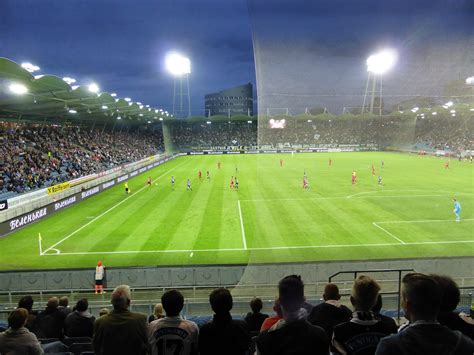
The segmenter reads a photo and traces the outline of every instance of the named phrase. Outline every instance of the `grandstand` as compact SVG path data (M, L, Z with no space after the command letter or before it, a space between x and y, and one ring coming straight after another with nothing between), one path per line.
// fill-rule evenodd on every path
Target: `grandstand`
M335 327L367 318L366 326L390 324L368 340L371 354L399 326L419 320L442 325L447 339L460 332L456 346L474 347L474 179L474 92L462 54L439 52L439 57L452 59L452 67L440 73L440 64L433 57L413 49L411 39L400 53L400 79L390 75L388 67L371 69L369 62L387 51L378 52L367 60L367 70L350 78L347 73L359 70L345 56L355 49L332 48L337 38L318 39L314 49L300 13L296 28L286 28L278 12L266 18L267 7L250 0L247 5L252 22L258 110L255 115L204 116L201 112L186 118L175 117L166 111L170 105L150 105L113 92L118 82L94 72L78 80L63 76L64 65L47 64L57 74L33 75L40 68L0 57L0 353L7 352L8 333L15 332L15 317L26 317L21 325L38 351L78 354L108 353L125 354L171 353L186 354L275 354L268 344L285 338L279 353L307 354L298 346L322 346L329 354L340 355L349 342L341 341ZM185 330L194 341L161 338L158 328L181 314L179 322L192 321L172 328L175 335ZM347 310L343 323L324 327L335 319L327 315L318 320L314 312L327 305ZM130 311L130 325L135 317L139 335L113 327L113 316ZM186 99L191 113L190 64L187 58L186 77L174 77L173 95L187 85ZM423 298L434 314L417 317L414 293L433 290ZM87 318L88 333L73 333L66 323L75 317ZM150 78L128 84L149 99ZM270 315L275 326L251 328L262 314ZM103 92L92 76L107 82L111 92ZM305 331L284 333L298 322ZM156 304L162 302L166 316L162 321ZM290 22L293 14L281 7ZM431 353L420 346L416 353ZM423 68L416 65L426 56ZM193 326L201 332L191 336ZM309 4L296 0L303 9ZM122 81L133 81L127 73ZM314 336L303 339L307 330ZM146 325L144 313L152 325Z

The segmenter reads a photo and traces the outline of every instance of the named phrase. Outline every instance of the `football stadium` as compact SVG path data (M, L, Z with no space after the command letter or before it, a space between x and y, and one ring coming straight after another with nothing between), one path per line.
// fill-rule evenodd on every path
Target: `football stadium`
M187 0L156 2L141 0L134 4L118 3L112 10L105 0L87 6L53 0L43 4L9 0L0 5L6 15L0 43L0 354L355 354L474 354L474 75L472 38L473 8L468 1L399 2L398 6L365 0L360 4L297 1L291 6L279 1L236 0L225 4L212 0L200 4ZM79 29L62 32L69 12L74 11ZM153 13L169 12L160 24L150 22ZM106 25L101 17L111 12L116 16ZM138 44L133 54L123 41ZM40 25L37 14L49 23ZM21 27L19 19L32 22Z

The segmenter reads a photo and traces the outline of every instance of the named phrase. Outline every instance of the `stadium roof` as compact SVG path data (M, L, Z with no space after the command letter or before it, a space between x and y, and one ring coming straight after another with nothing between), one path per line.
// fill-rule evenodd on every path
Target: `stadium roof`
M65 80L54 75L42 75L34 76L20 65L8 59L0 57L0 118L45 119L57 119L85 121L113 122L117 119L135 124L144 124L170 118L169 114L163 110L128 101L124 98L118 98L107 92L97 93L91 92L87 85L77 86L70 86ZM28 89L25 94L13 94L9 88L12 83Z

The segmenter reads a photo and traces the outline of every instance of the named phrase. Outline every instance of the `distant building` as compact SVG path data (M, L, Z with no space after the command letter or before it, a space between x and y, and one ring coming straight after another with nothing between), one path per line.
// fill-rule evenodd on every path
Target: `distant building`
M247 84L223 90L219 92L205 95L205 113L206 117L218 115L230 116L241 115L253 116L253 94L252 83Z

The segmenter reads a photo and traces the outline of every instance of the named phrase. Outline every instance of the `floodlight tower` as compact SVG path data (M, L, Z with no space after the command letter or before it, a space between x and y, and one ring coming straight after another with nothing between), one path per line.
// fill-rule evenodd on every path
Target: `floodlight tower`
M370 108L368 112L373 113L374 103L376 91L377 78L379 82L379 99L380 103L379 112L379 116L383 115L382 114L382 79L383 75L387 72L393 67L395 63L397 58L397 53L393 50L387 49L369 56L366 62L367 66L368 76L362 108L362 113L366 111L367 95L368 97L370 83L371 81L371 97Z
M165 62L167 70L174 76L173 101L173 116L175 116L178 111L178 116L185 112L184 107L184 100L187 95L187 102L188 110L187 117L191 117L191 105L189 83L189 74L191 73L191 69L190 62L189 58L183 56L177 53L169 53L166 57ZM179 100L179 110L176 110L176 103L177 95Z

